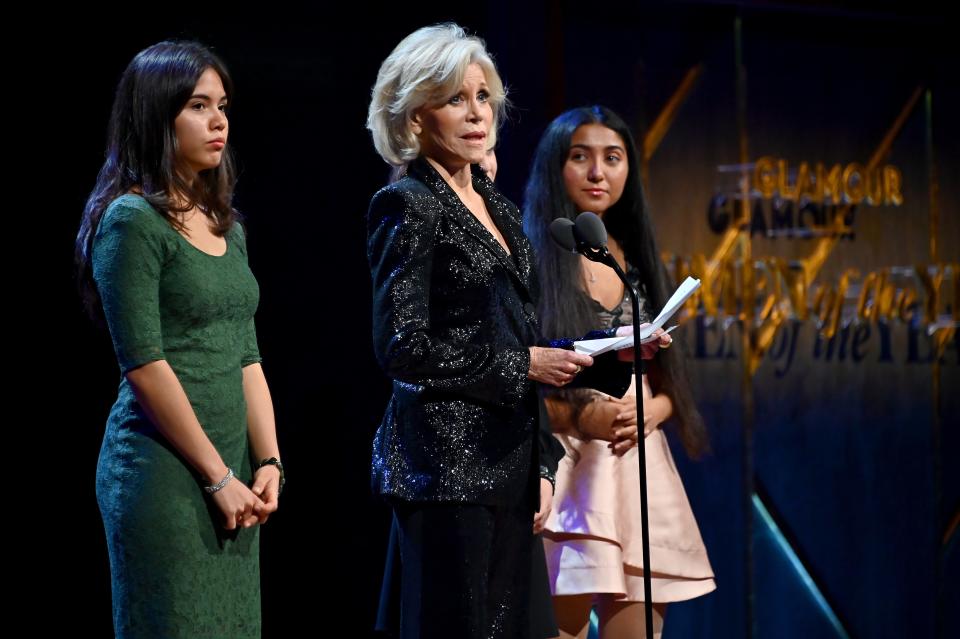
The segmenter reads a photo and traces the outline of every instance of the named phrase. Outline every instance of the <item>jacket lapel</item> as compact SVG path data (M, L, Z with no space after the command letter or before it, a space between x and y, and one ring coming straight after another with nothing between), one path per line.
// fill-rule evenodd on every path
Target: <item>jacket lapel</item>
M530 286L529 279L532 262L528 243L524 241L522 228L512 206L496 189L484 173L477 168L473 168L473 185L485 201L488 210L510 249L511 254L507 253L495 238L467 208L453 190L432 166L424 158L418 158L409 166L409 174L422 182L435 194L449 216L492 254L514 279L525 297L530 298Z
M533 266L531 247L524 234L519 214L515 206L500 193L486 175L477 168L473 174L474 187L483 197L487 205L488 210L510 249L511 253L508 257L493 237L487 231L487 236L491 238L497 249L506 258L523 287L529 292L531 271Z

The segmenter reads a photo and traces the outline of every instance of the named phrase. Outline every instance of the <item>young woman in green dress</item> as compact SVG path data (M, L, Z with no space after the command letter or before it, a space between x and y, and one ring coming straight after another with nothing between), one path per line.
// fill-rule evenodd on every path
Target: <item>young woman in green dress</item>
M120 79L111 115L105 161L86 205L76 245L81 290L89 310L107 322L121 373L118 396L109 417L97 468L96 493L104 523L111 566L114 626L117 637L260 637L259 528L277 508L283 480L270 395L260 362L253 319L260 289L248 266L244 231L231 204L235 175L228 145L228 106L233 87L223 63L204 46L190 42L162 42L136 55Z

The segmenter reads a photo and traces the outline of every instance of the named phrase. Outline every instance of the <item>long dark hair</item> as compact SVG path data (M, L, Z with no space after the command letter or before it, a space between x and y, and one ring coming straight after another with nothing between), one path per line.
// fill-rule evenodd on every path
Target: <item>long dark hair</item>
M640 177L640 162L633 137L626 123L617 114L602 106L590 106L567 111L552 121L539 142L525 192L523 219L524 230L534 247L538 258L541 289L539 308L545 336L549 338L568 337L584 334L597 327L596 309L584 289L579 256L563 250L549 237L548 226L553 219L564 217L573 220L580 212L568 196L563 175L574 132L582 125L599 124L617 133L625 143L628 162L628 173L622 197L604 213L603 220L609 234L621 244L627 261L638 270L652 309L660 309L667 300L670 292L666 270L660 256ZM659 370L652 371L661 390L671 398L682 441L689 455L696 458L707 449L707 437L703 422L694 402L686 374L684 356L679 348L660 351L655 361Z
M175 42L165 41L146 48L135 56L122 75L115 96L109 123L105 161L99 172L96 183L86 202L75 246L75 255L79 289L88 313L95 318L99 318L99 299L92 277L90 260L93 241L103 213L114 199L134 189L141 195L178 231L184 230L178 215L197 207L211 220L215 233L223 237L238 218L231 204L236 178L234 164L229 147L225 147L220 166L199 172L192 184L185 181L182 167L177 164L177 142L174 121L191 96L200 76L210 67L219 75L228 99L234 94L232 82L223 62L203 45L196 42Z

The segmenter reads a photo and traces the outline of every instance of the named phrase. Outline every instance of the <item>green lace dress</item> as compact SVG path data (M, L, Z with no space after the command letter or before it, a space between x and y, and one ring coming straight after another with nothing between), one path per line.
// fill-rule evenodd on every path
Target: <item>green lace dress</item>
M260 603L258 526L237 531L224 531L220 513L205 495L201 479L149 420L124 375L108 421L97 468L96 491L106 533L111 566L114 625L117 638L243 638L260 636ZM91 264L122 374L152 361L166 359L176 374L207 436L241 482L251 478L245 401L242 390L242 367L259 361L253 318L259 299L259 288L248 266L243 228L236 224L226 236L227 253L215 257L196 248L177 232L139 195L124 195L112 202L104 214L94 241Z

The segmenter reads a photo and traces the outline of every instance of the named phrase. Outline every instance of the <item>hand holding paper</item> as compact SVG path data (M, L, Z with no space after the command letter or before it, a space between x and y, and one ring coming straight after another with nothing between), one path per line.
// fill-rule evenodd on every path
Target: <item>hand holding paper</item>
M653 322L642 328L639 334L640 343L648 343L659 338L653 334L658 328L662 328L664 324L700 286L700 280L688 276L670 298ZM613 350L618 350L634 347L634 335L574 342L574 351L594 356ZM664 331L668 333L677 327L673 326Z

